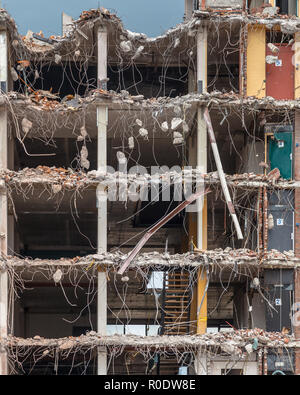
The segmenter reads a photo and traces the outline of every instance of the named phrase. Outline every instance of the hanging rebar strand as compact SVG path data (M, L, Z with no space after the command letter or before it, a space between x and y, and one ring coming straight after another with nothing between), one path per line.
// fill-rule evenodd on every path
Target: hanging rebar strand
M262 258L263 245L262 230L263 225L262 206L262 193L263 195L262 187L260 187L258 193L257 213L257 219L258 225L257 229L258 241L258 256L261 261Z
M263 192L263 244L264 258L266 257L268 248L268 202L267 191L266 187L264 187Z

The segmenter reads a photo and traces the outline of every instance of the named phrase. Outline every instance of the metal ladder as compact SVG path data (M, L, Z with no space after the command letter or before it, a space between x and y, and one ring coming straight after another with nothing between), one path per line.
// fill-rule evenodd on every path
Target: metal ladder
M189 333L190 325L190 310L191 298L190 275L188 271L184 270L180 271L165 272L164 281L162 315L162 334L167 335L184 335Z

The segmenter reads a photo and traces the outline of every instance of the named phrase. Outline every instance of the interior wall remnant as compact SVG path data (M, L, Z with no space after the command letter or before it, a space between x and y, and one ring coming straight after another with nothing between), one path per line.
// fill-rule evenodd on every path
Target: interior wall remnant
M265 314L265 301L261 296L259 293L254 293L252 299L252 311L251 315L252 319L252 327L255 328L259 328L264 330L266 329Z
M292 311L294 283L294 270L284 269L286 270L278 269L264 269L264 287L265 291L268 295L270 304L265 304L266 312L265 316L266 318L266 330L270 332L280 332L284 330L291 331L291 316L290 312ZM273 309L270 309L272 305Z
M259 8L260 8L264 2L264 0L249 0L248 3L248 7L251 12L252 9Z
M233 326L237 329L245 329L249 328L249 305L247 295L244 288L237 285L234 290L233 305Z
M264 25L249 25L248 31L247 52L247 96L254 96L258 98L263 98L266 94L266 88L265 84L266 78L266 31Z
M207 366L207 356L199 354L198 353L195 357L194 366L195 364L195 371L196 375L207 375L208 371Z
M264 143L260 141L250 141L245 147L242 153L241 168L240 172L243 173L250 173L261 174L263 173L263 169L260 165L261 162L264 162L265 150Z

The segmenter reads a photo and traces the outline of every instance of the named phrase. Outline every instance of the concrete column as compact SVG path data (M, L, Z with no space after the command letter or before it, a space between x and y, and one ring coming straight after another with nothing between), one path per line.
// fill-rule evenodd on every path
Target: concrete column
M187 20L191 18L193 13L194 5L194 0L185 0L185 20Z
M0 271L0 338L6 337L8 333L8 278L7 271ZM4 185L0 185L0 255L7 255L8 224L7 199L7 193ZM7 132L7 111L5 107L0 107L0 168L7 169L8 165L7 150L8 133ZM5 31L0 31L0 87L2 91L7 92L7 35ZM8 372L7 356L6 351L0 348L0 375L6 375Z
M106 171L107 161L107 135L108 113L108 108L104 106L98 106L97 109L98 146L98 153L97 166L99 171ZM98 236L97 241L98 253L107 252L107 194L102 185L99 185L97 189L98 226ZM97 315L97 330L100 335L106 335L107 315L107 279L104 269L98 273L98 292ZM107 30L101 26L98 31L98 87L104 88L101 81L105 81L107 77ZM107 375L107 354L105 348L99 348L98 359L98 375Z
M207 92L207 30L206 26L202 26L199 31L197 37L197 73L198 93ZM207 135L206 124L204 118L204 107L198 107L197 126L197 167L201 172L206 173L207 171ZM205 291L207 282L206 271L201 269L198 276L197 309L197 333L202 334L206 332L207 324L207 292L205 295ZM200 198L198 202L199 205L197 215L197 247L203 250L207 250L207 200L204 198Z
M203 24L199 29L197 35L197 75L198 93L203 93L207 92L207 28L208 27Z
M206 26L202 26L199 30L197 36L197 88L199 94L207 91L207 30ZM197 334L205 334L207 327L207 294L206 290L207 284L207 277L205 268L198 271L197 292ZM199 107L197 117L197 169L204 173L207 173L207 133L206 124L204 118L204 107ZM203 250L207 250L207 202L206 198L200 198L198 202L199 205L197 215L197 247ZM206 356L201 355L197 355L195 368L198 375L207 375L206 363L207 365ZM199 187L203 189L203 185Z
M207 369L207 359L206 355L197 354L195 358L195 371L196 375L206 375L208 374Z
M62 15L62 34L65 35L66 35L72 31L72 27L73 19L72 17L63 12Z

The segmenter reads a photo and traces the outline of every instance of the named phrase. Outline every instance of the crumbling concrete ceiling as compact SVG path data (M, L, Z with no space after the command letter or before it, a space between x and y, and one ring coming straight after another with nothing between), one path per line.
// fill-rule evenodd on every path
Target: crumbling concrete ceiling
M76 193L69 191L58 191L57 187L50 188L46 188L41 185L32 190L28 193L15 190L12 195L14 209L17 215L22 214L30 213L34 214L45 213L53 214L58 213L64 213L71 214L71 210L78 212L79 214L90 213L96 213L96 196L94 188L84 190L84 193ZM13 209L12 205L10 209Z
M185 120L190 130L195 119L197 104L191 104L184 105L184 100L180 104L175 103L163 108L159 106L135 108L125 101L119 104L111 105L108 114L108 137L114 137L137 134L141 128L136 121L141 119L143 128L146 129L151 137L151 132L157 138L164 138L169 135L172 135L171 122L173 118L180 117ZM26 136L34 138L35 137L48 139L53 138L77 138L80 132L80 127L85 125L89 137L93 138L97 137L97 110L95 104L91 104L82 112L76 112L76 105L70 113L42 111L38 108L32 109L22 106L14 112L14 116L17 115L18 125L18 130L16 130L15 118L10 120L11 126L14 130L15 135L18 131L23 138L25 133L22 130L22 121L26 114L26 119L32 122L32 126ZM163 131L161 126L164 122L168 122L169 130Z

